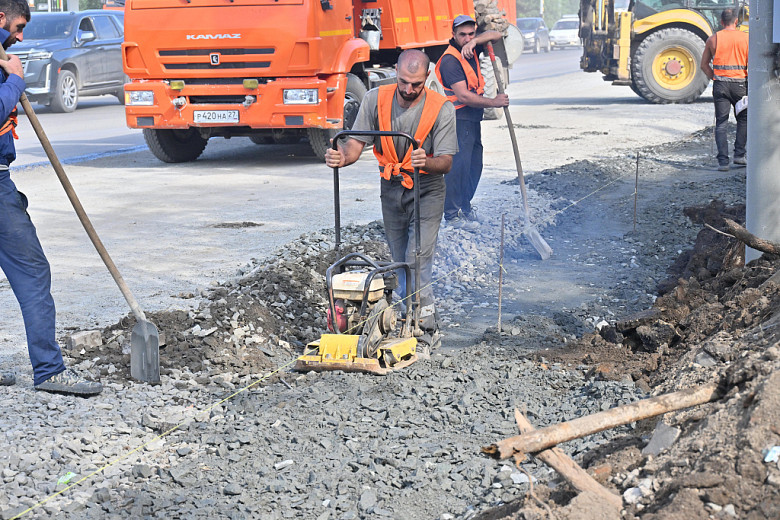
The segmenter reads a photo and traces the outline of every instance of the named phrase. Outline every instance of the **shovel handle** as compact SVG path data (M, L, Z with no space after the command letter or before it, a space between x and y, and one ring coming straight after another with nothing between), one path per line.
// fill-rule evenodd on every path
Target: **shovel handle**
M138 321L146 321L146 317L137 302L108 253L94 228L74 190L46 134L25 93L21 94L20 101L22 107L50 161L76 213L86 232L132 310ZM0 45L0 59L9 60L5 51Z
M522 165L513 124L511 117L510 112L508 107L503 107L504 113L508 126L511 140L513 147L514 156L523 200L524 209L526 217L526 222L529 222L529 210L527 200L527 196ZM486 45L493 69L496 81L498 93L501 94L505 93L501 77L501 73L498 67L493 48L492 42L487 42Z

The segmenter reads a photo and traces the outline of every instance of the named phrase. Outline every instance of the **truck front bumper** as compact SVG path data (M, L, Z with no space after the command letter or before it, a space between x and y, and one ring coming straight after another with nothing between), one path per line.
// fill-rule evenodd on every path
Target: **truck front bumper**
M288 78L269 80L252 88L247 88L238 79L231 84L200 84L195 80L179 82L163 80L147 80L135 81L125 86L126 112L127 126L132 128L181 129L193 127L241 127L255 129L296 128L319 128L326 129L341 128L342 124L346 75L340 74L321 79L315 78ZM316 103L298 104L285 104L283 98L284 89L315 89L317 93ZM134 92L151 92L151 104L132 104L130 100Z

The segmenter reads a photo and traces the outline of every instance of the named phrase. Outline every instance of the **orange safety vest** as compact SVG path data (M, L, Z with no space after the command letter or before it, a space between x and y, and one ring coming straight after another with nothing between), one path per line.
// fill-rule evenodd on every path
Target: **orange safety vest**
M450 44L444 53L437 63L435 69L436 75L444 90L448 100L452 102L456 109L464 108L466 105L458 102L458 99L453 90L444 86L440 70L441 63L445 55L451 55L457 59L463 69L467 79L467 89L479 95L484 95L485 80L480 71L479 61L475 59L477 69L475 71L469 62L463 58L462 54Z
M393 140L391 136L381 136L381 153L374 146L374 153L382 168L381 177L386 180L390 180L392 176L402 175L402 186L408 189L413 188L413 179L409 174L414 172L411 163L412 148L411 143L403 159L399 161ZM425 87L425 100L421 115L414 137L421 146L433 127L441 108L447 100L445 97ZM380 131L393 131L391 124L391 116L393 97L396 91L396 85L381 85L378 90L378 125ZM429 173L421 170L422 174Z
M748 34L738 30L722 30L716 33L716 51L713 58L714 79L721 81L734 82L742 82L747 78L748 58L748 44L749 38Z
M8 118L2 126L0 126L0 135L4 135L10 131L15 139L19 139L15 129L18 124L18 109L15 107L11 112Z

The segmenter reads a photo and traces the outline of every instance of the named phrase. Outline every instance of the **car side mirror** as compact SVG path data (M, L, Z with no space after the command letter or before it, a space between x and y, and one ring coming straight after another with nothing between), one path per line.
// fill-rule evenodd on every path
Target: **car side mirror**
M79 45L95 40L96 36L95 32L91 31L83 31L79 30L77 35L76 42Z

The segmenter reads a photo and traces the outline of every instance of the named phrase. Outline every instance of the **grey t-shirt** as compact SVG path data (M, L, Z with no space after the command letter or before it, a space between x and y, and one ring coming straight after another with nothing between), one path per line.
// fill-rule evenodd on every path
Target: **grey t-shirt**
M451 102L447 101L440 110L433 128L424 141L422 145L427 155L435 157L443 155L455 155L458 150L455 116L455 109ZM414 137L421 116L424 103L424 99L408 109L403 108L399 105L394 95L391 112L391 128L395 131L399 131L407 133ZM378 102L378 88L369 91L365 96L360 107L357 117L352 130L379 130L377 100ZM409 146L409 140L399 137L393 137L394 143L399 160L403 158ZM368 136L353 136L351 137L367 144L372 144L381 152L381 138Z

